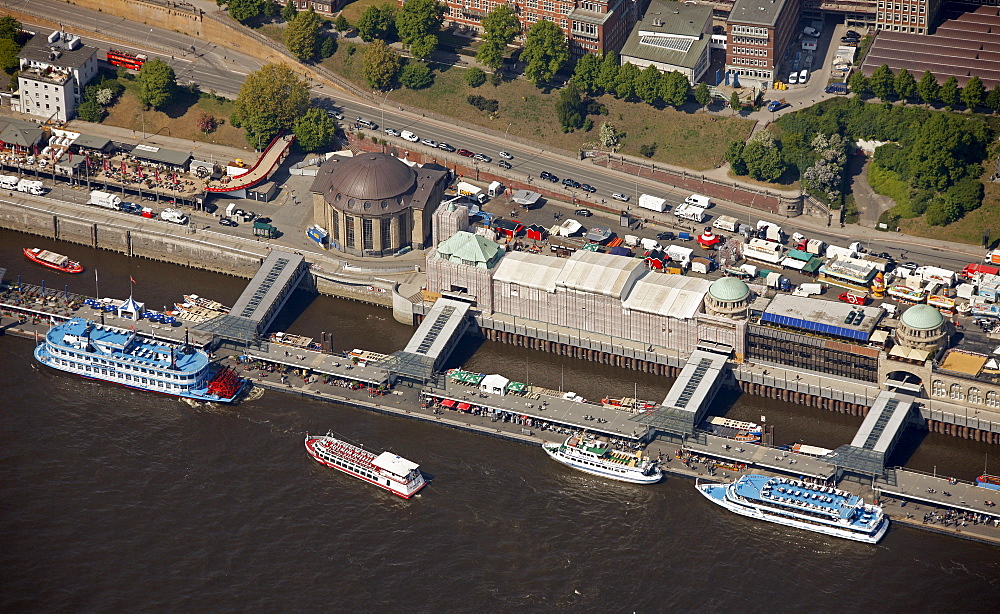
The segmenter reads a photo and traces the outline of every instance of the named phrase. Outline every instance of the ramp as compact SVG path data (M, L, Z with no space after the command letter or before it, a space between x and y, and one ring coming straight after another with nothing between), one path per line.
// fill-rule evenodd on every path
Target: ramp
M219 337L241 344L247 344L257 340L259 336L264 334L299 283L308 274L308 267L302 255L280 251L272 251L265 260L229 313L199 324L193 329L208 332Z
M684 435L693 433L696 424L700 422L722 384L725 374L727 356L719 353L698 349L693 352L662 403L662 407L646 413L635 416L632 420L649 426L658 430L677 435Z
M849 445L841 446L823 458L829 462L843 468L870 475L879 475L883 473L886 461L904 428L913 404L911 396L883 390L875 400L859 430Z
M425 383L431 380L435 372L439 370L459 342L469 324L468 313L471 304L465 302L447 298L438 298L404 349L375 364L375 367L385 369L393 376L411 379Z
M228 183L214 182L206 188L206 192L221 194L236 192L252 187L269 179L286 156L295 139L295 135L279 133L266 148L254 166L245 173L230 179ZM234 197L243 197L238 195L228 194Z

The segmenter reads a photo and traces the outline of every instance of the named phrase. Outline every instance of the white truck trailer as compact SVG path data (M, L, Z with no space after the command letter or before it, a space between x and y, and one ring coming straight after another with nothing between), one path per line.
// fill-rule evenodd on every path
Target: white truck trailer
M776 224L763 220L757 221L758 238L780 243L783 241L784 235L781 227Z
M743 257L749 260L771 264L779 264L784 257L784 248L778 243L759 238L755 238L743 246L742 251Z
M736 217L723 215L724 216L718 216L713 222L713 227L719 229L731 232L736 232L739 227L739 222Z
M466 182L458 182L456 187L459 194L470 198L481 204L486 203L488 196L484 193L482 188Z
M697 194L692 194L686 198L684 202L687 204L692 205L706 209L710 208L712 204L709 197L703 195Z
M106 192L97 190L93 190L90 194L87 204L115 210L120 210L121 198L116 195Z
M686 203L683 203L674 209L673 214L679 218L689 220L700 223L704 221L705 217L705 209L698 206Z
M665 199L646 194L642 194L639 199L638 204L639 207L657 212L664 212L667 208L666 200Z

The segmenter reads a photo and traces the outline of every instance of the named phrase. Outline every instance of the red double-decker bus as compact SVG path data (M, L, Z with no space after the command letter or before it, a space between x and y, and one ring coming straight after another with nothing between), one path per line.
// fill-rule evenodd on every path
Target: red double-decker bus
M124 51L120 51L113 49L109 49L107 53L107 61L114 66L121 66L134 71L139 71L147 60L147 56L140 54L136 54Z

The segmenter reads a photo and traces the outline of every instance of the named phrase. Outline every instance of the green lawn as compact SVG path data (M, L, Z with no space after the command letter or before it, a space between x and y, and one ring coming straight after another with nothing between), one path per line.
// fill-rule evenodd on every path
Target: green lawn
M435 65L435 84L423 90L398 89L389 93L389 101L427 109L546 146L574 153L581 148L594 146L600 124L607 120L624 134L622 153L637 155L641 144L657 143L657 150L654 161L700 170L714 168L723 161L725 149L732 140L748 138L753 122L736 118L720 117L699 113L691 114L670 109L660 110L645 104L621 101L609 96L601 96L598 100L608 108L608 116L593 116L594 128L589 132L563 133L555 119L555 92L547 93L523 80L502 83L497 87L487 84L473 89L464 82L465 68ZM367 90L362 72L363 46L343 42L334 56L324 61L324 65ZM469 105L466 99L469 94L476 94L499 101L500 110L497 117L491 117Z

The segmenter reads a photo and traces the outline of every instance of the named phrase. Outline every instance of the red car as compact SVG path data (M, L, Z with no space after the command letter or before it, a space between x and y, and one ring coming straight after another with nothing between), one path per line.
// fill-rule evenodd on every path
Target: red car
M460 155L467 157L472 157L476 154L466 149L458 149L457 153Z

